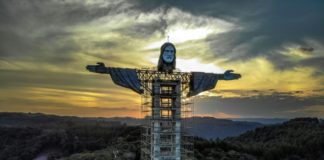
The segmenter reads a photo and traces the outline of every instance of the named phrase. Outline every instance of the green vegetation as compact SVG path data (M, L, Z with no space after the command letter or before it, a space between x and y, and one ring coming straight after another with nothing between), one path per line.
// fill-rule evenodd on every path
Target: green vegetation
M140 138L140 127L134 126L128 126L115 122L107 122L101 119L92 119L73 117L69 117L49 116L41 114L20 114L0 113L0 160L30 160L45 154L50 159L77 160L105 160L109 159L120 160L139 160ZM282 124L261 127L238 136L224 139L208 140L197 137L195 139L195 158L201 160L254 160L258 159L265 160L276 160L280 159L289 160L319 160L324 159L324 123L315 118L301 118L291 120Z
M81 156L81 159L88 159L83 157L97 156L95 151L104 149L108 150L117 149L121 151L124 150L136 156L132 157L139 157L139 142L138 138L140 134L140 127L128 126L114 122L106 122L99 119L91 119L72 117L49 116L41 114L24 114L16 113L12 114L8 113L2 113L0 119L0 160L30 160L42 153L47 153L49 159L56 159L60 157L67 157L71 155L71 159L77 159ZM104 153L100 152L100 156L111 156L114 154ZM84 152L86 154L74 155L73 154Z
M266 160L285 159L309 159L313 160L320 159L324 159L324 123L316 118L297 118L279 125L269 126L258 128L254 131L250 131L237 137L229 138L225 142L233 144L240 147L244 151Z

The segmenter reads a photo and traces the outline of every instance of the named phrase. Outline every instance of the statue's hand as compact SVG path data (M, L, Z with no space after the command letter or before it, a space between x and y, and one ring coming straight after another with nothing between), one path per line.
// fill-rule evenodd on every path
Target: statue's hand
M228 70L226 71L225 71L224 75L224 79L227 80L232 80L241 78L241 75L236 73L231 73L235 71L231 70Z
M88 71L98 73L107 73L107 68L106 68L104 63L100 62L97 62L97 65L87 65L86 68Z

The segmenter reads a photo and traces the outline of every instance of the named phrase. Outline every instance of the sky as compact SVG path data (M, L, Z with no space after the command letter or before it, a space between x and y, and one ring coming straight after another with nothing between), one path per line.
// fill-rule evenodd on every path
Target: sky
M229 81L219 81L214 89L194 97L196 116L211 116L219 118L265 118L324 117L324 0L273 0L269 1L257 0L236 1L232 0L205 0L201 1L187 0L65 0L0 0L0 112L38 112L50 114L82 116L87 117L113 117L120 116L141 117L140 108L141 96L130 90L113 84L110 76L91 73L85 70L86 65L102 62L111 67L138 68L155 67L158 60L160 46L168 40L176 45L177 51L177 67L182 71L199 71L215 73L221 73L231 68L242 75L241 80Z

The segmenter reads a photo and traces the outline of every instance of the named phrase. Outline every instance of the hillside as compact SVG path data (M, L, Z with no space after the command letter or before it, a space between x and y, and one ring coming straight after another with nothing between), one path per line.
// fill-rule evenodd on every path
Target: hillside
M48 129L59 128L64 128L69 127L71 123L94 124L99 124L103 125L114 126L118 125L125 124L129 126L139 126L144 123L143 119L139 119L128 117L102 118L84 118L69 116L65 116L47 115L39 113L0 113L0 126L17 127L32 127L34 126L38 128ZM262 126L262 124L254 122L235 121L223 119L218 119L210 117L196 117L187 119L187 124L190 124L190 129L188 130L192 135L208 139L222 138L221 139L232 136L236 136L249 130L252 130L258 127Z
M64 116L50 115L39 113L12 113L0 112L0 126L5 127L33 127L45 129L66 128L71 127L71 124L78 124L76 123L87 125L92 125L97 124L111 126L117 126L122 124L121 122L117 121L110 120L108 121L104 119L100 118L85 118L70 116Z
M107 121L102 119L88 118L49 116L41 114L2 113L0 117L0 160L28 160L36 158L47 158L51 160L60 158L66 160L108 160L113 159L122 160L126 159L131 160L138 160L140 155L139 152L140 143L139 138L141 128L137 126L128 126L115 121ZM320 160L324 159L324 122L314 118L297 118L283 123L269 126L262 126L252 131L249 131L236 137L222 139L209 140L197 137L195 139L195 158L198 160L255 160L259 159L270 160ZM230 121L224 120L224 124L230 123ZM47 126L44 124L51 124Z
M228 137L236 136L241 134L247 131L255 129L255 128L263 126L261 123L244 121L237 121L226 119L221 119L210 117L192 117L194 118L189 118L185 120L185 123L188 127L188 132L195 136L207 139L214 139L218 138L222 139ZM112 121L119 122L132 126L140 125L143 124L143 119L137 119L129 117L117 117L115 118L105 118L106 121Z
M256 122L260 123L264 125L279 124L283 123L284 122L289 121L289 119L281 118L231 118L231 120L238 121L252 122Z
M128 147L122 149L128 151L133 154L133 159L139 156L138 148L139 144L138 138L140 134L140 128L138 127L122 125L120 122L106 122L101 120L89 118L69 117L64 117L40 114L6 113L2 113L0 117L0 160L30 160L35 158L44 157L50 159L56 159L62 157L68 157L73 154L80 153L93 152L104 149L118 149L119 145ZM110 152L105 153L111 156Z
M286 122L280 125L275 125L258 128L256 130L247 132L237 137L229 138L225 140L226 142L240 146L250 153L256 155L265 159L280 159L284 158L291 159L324 159L324 122L316 118L297 118Z
M188 131L192 134L199 137L207 139L213 139L218 138L222 139L228 137L237 136L245 132L250 130L254 130L255 128L263 126L262 124L255 122L235 121L230 120L226 119L218 119L210 117L196 117L188 120L187 123L188 123L190 127Z

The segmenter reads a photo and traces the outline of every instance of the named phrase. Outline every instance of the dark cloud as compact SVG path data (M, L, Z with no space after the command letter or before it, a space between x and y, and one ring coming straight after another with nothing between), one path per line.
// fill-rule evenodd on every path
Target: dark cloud
M87 116L92 116L96 117L100 116L105 117L114 117L119 114L119 115L123 115L126 116L130 114L128 113L137 113L140 111L139 107L134 106L131 108L122 106L118 107L103 107L97 106L99 107L82 107L67 103L56 102L52 101L46 101L38 99L28 99L24 97L20 97L22 98L11 98L4 100L0 99L0 101L3 107L5 107L0 111L5 112L23 112L46 113L62 115L66 115Z
M9 91L11 87L14 91L15 90L19 91L19 88L23 88L27 87L32 88L51 88L82 92L85 91L92 91L86 89L92 89L96 88L98 90L95 92L99 92L98 85L104 89L107 88L111 88L105 91L113 92L117 90L112 89L117 87L110 81L108 76L98 76L91 74L66 73L58 72L51 72L46 70L42 71L40 70L36 71L20 70L0 70L1 75L0 80L0 88L8 87ZM87 72L83 65L81 66L85 73ZM119 89L122 87L118 88Z
M124 28L116 29L117 32L120 32L128 36L130 36L136 38L142 38L140 39L150 38L154 33L158 33L162 35L165 35L165 31L168 25L166 19L162 18L164 17L159 17L159 19L158 20L154 20L150 22L136 24L132 26L129 26Z
M321 72L324 67L324 56L322 57L316 57L310 58L303 60L302 60L300 64L306 66L311 66L316 67L322 70L320 70Z
M163 8L167 11L169 7L175 7L195 15L205 15L226 20L235 24L241 29L217 35L207 37L207 42L217 57L231 58L228 61L237 60L245 60L260 56L266 57L277 65L275 66L282 69L293 67L301 64L294 63L284 55L280 55L280 51L285 50L285 45L290 44L308 45L305 39L312 39L320 42L324 42L324 16L323 12L324 8L324 1L319 0L309 1L305 0L289 1L282 1L278 0L270 1L253 0L243 1L237 1L209 0L201 2L199 1L188 1L184 0L174 1L170 0L162 1L137 0L136 8L146 12L150 12L158 8ZM316 50L318 48L312 48ZM322 51L322 56L324 56Z
M195 106L199 106L199 111L195 112L198 114L206 114L216 112L222 112L227 114L240 115L244 117L252 117L256 116L261 117L287 117L310 116L315 116L306 112L302 112L310 106L324 106L323 96L301 97L295 96L296 92L275 92L269 95L265 95L260 92L260 94L252 96L246 97L235 97L231 98L213 97L207 97L197 100ZM324 110L318 110L321 114ZM242 92L241 90L237 92ZM259 91L255 91L256 93Z
M272 53L267 57L275 66L278 69L289 69L295 67L304 67L302 66L317 68L317 73L323 73L322 69L324 66L324 53L323 51L323 56L311 56L307 58L304 58L300 60L296 61L297 60L292 60L292 57L288 56L288 55Z
M235 30L218 35L212 35L208 37L206 41L216 56L219 57L231 58L228 60L244 60L253 58L257 56L265 56L275 64L279 68L284 68L299 65L278 52L285 49L286 44L294 43L302 45L306 45L305 38L312 39L323 42L324 38L324 17L322 13L324 9L324 2L320 0L310 1L301 0L293 1L282 1L278 0L269 2L260 0L236 1L207 0L203 2L181 0L177 1L169 0L164 1L138 0L130 2L133 6L130 8L124 7L126 2L121 2L112 3L108 5L90 4L79 2L69 3L62 1L42 1L38 0L20 1L0 1L1 14L0 17L1 22L0 29L1 36L0 41L0 56L21 56L25 55L32 56L34 55L47 57L40 46L49 46L46 48L53 48L50 52L55 54L66 53L65 58L61 57L57 58L56 62L68 62L73 61L73 58L67 58L70 52L74 52L79 51L81 47L69 39L71 33L64 28L66 27L86 23L108 15L113 16L121 13L138 14L145 12L149 13L155 11L160 10L162 14L160 18L154 21L145 23L139 23L132 26L117 29L111 32L119 32L134 38L147 38L157 32L163 34L168 25L163 16L173 7L197 15L209 16L226 20L235 24L241 28L240 30ZM132 9L140 11L138 12L130 12L125 9ZM107 45L108 47L112 46L117 46L115 42ZM312 45L306 44L310 47L316 50ZM182 19L180 17L174 19ZM300 64L308 64L303 62Z
M52 0L48 1L36 0L30 0L22 1L16 0L8 1L2 0L0 3L0 7L2 11L1 18L2 22L6 22L4 23L1 28L8 26L9 29L12 26L17 26L23 25L28 28L33 27L39 28L39 25L51 27L52 25L62 27L72 25L76 25L82 23L89 22L101 17L109 15L117 14L125 11L122 6L123 6L123 2L115 2L108 5L94 4L89 4L85 2L81 1L70 2L66 1L56 1Z
M0 57L15 57L18 55L22 55L22 56L26 55L30 55L34 53L33 50L35 50L39 47L34 42L26 37L20 35L16 33L9 30L10 31L1 31L0 29Z
M285 61L281 61L284 63L279 63L285 56L278 53L285 49L286 45L291 43L296 44L304 45L306 37L312 39L322 42L324 35L324 16L322 13L324 6L323 1L298 1L294 2L288 1L272 1L260 8L263 11L251 16L244 16L236 15L239 20L238 25L244 29L222 34L222 35L208 38L210 45L218 55L231 58L235 60L249 59L260 55L265 56L272 60L274 62L278 60L277 65L285 65Z
M123 88L115 85L110 81L108 76L98 76L91 74L79 74L42 71L30 71L0 70L0 89L1 87L0 97L1 111L16 112L38 112L65 115L94 116L101 116L132 115L128 112L139 113L139 108L136 104L127 106L128 105L117 105L128 100L130 104L133 101L129 98L136 94L128 91ZM102 103L91 105L87 105L89 101L94 100ZM108 103L119 103L114 106L104 106ZM121 97L128 97L126 100Z
M314 48L305 46L303 46L299 48L301 51L308 52L313 52L314 50Z
M111 16L124 12L123 2L114 2L107 5L97 4L89 4L82 1L77 2L59 1L49 1L33 0L21 1L17 0L9 1L1 0L0 3L0 36L0 59L21 58L28 60L29 57L33 57L39 61L43 61L54 64L69 63L75 60L74 53L82 51L82 44L75 42L74 33L68 27L78 26L108 15Z
M110 40L112 41L104 41L94 42L94 46L98 47L99 48L105 49L109 49L117 47L120 45L118 42L114 41Z
M303 0L274 1L252 0L243 1L221 0L192 1L184 0L166 0L162 1L154 0L137 0L126 2L102 1L111 4L87 3L81 0L77 1L10 0L12 1L0 0L0 61L16 67L21 70L0 70L0 81L1 95L6 95L9 99L0 98L1 104L13 105L5 108L10 110L17 102L16 109L22 111L43 111L71 115L89 113L97 116L101 111L108 112L135 111L126 107L119 107L108 109L100 106L93 108L82 108L68 104L49 101L25 99L24 89L37 88L54 89L73 92L95 92L101 94L111 94L117 97L95 97L103 101L121 101L118 97L128 97L127 101L132 101L127 90L114 85L107 76L99 76L73 73L85 71L84 67L88 57L92 61L106 59L110 64L119 63L136 66L140 63L140 58L135 59L129 54L121 55L122 51L133 50L136 40L149 38L157 33L165 36L165 31L169 26L179 23L195 23L195 27L204 26L206 22L193 22L176 15L169 20L165 17L171 8L177 8L196 16L208 16L225 20L237 25L240 29L207 37L206 42L217 57L233 60L248 60L258 56L265 57L278 67L283 69L296 66L310 66L320 69L316 74L322 74L324 55L322 50L304 39L311 39L323 46L324 36L324 1L318 0L309 1ZM275 117L293 117L298 112L313 115L316 109L307 110L307 106L323 106L323 97L309 97L301 98L293 95L297 93L274 93L270 95L256 90L240 98L230 98L212 97L198 101L197 105L202 106L199 112L210 113L217 111L230 114L246 116ZM76 32L73 32L74 27L82 27L104 17L108 20L119 14L125 16L134 17L134 25L129 26L125 25L105 32L116 32L123 36L107 40L94 37L79 38ZM288 55L280 54L280 52L285 51L290 44L300 45L302 50L309 53L309 57L298 61L292 61ZM142 12L147 13L155 13L160 16L154 20L146 22L138 20ZM48 92L43 95L63 100L64 95ZM27 70L25 63L37 68L36 70ZM61 72L51 72L52 67ZM132 3L131 8L127 7L127 3ZM208 55L208 59L215 60L212 56ZM73 66L73 62L78 62L77 67ZM11 98L20 96L19 100ZM106 53L98 53L106 50ZM237 91L236 94L243 95Z
M185 11L193 13L195 15L205 15L223 18L233 19L235 17L239 15L242 16L248 16L252 15L257 11L261 4L262 4L260 0L237 1L210 0L206 0L202 2L195 1L179 0L178 1L168 0L161 1L155 0L134 0L134 8L139 9L144 12L150 12L158 8L163 8L167 11L170 7L175 7Z

